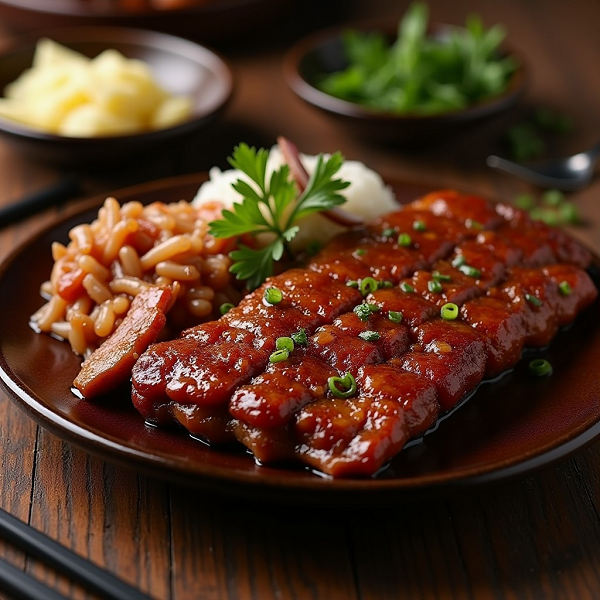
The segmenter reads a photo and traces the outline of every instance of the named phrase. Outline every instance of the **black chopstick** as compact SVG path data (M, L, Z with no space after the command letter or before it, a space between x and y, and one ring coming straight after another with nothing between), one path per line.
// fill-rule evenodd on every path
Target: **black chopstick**
M0 589L8 593L17 600L66 600L64 596L55 591L24 572L3 560L0 560Z
M23 522L1 509L0 510L0 536L59 571L92 592L107 600L149 600L148 596L127 584L110 573L90 562Z
M0 228L4 227L21 219L30 216L39 211L74 197L81 193L81 185L79 179L73 175L65 175L58 182L33 193L0 209Z

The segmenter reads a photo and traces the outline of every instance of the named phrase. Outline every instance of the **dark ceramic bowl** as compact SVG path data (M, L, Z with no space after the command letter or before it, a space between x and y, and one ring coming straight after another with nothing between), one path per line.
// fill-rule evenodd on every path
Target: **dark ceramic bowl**
M402 146L424 146L456 135L466 128L508 110L516 104L524 92L526 81L526 72L522 59L504 46L504 52L516 58L519 66L513 74L504 93L472 105L465 109L432 115L404 114L380 111L332 96L318 89L316 82L320 76L344 69L347 65L342 39L343 32L349 29L365 31L383 30L372 25L355 25L335 28L319 32L300 40L287 53L284 63L284 73L287 83L296 94L306 102L338 120L340 125L350 128L358 135ZM440 35L451 26L437 25L432 29L433 33Z
M0 116L0 133L31 158L49 163L72 167L108 165L166 151L197 134L222 111L232 94L233 80L230 68L217 54L201 45L167 34L135 29L108 27L91 27L50 30L22 37L0 56L0 95L6 85L14 80L31 65L37 40L44 36L86 55L92 57L109 48L116 49L128 58L141 59L149 65L157 81L169 92L192 97L193 104L192 114L189 119L177 125L163 129L131 135L85 138L60 136L43 132Z
M97 2L81 0L0 0L0 21L2 25L16 32L28 32L40 29L70 27L111 26L134 27L171 33L205 43L233 37L252 28L257 28L281 15L292 0L178 0L168 4L163 0L143 0L135 2L127 2L123 0L111 0L107 2Z

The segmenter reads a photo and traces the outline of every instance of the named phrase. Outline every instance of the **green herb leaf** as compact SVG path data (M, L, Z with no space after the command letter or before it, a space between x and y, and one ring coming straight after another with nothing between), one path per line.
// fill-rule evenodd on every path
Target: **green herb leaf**
M249 178L250 182L239 179L232 186L243 198L230 209L222 211L222 218L209 224L209 233L219 238L239 237L246 234L255 235L267 233L275 237L271 243L261 248L254 248L241 244L230 255L234 263L229 270L239 279L246 280L249 289L254 289L273 273L274 262L281 260L285 254L291 255L289 244L299 232L297 221L310 214L332 208L345 202L345 198L340 192L350 184L335 177L343 162L341 153L335 153L327 160L320 154L317 164L303 193L298 198L298 188L290 173L289 165L283 165L274 171L267 180L266 169L269 152L263 149L258 150L245 144L241 144L235 148L229 162L233 167L240 170Z

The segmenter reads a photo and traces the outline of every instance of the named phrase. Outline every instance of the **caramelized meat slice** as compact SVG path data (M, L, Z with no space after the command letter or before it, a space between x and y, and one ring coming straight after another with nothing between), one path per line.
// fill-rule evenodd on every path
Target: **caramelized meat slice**
M320 400L308 405L298 412L294 420L292 432L297 442L295 454L303 462L333 477L362 476L371 476L403 448L409 436L405 413L399 402L390 400L361 397L344 400L336 399Z
M235 440L234 434L230 427L231 416L226 407L205 407L198 405L184 405L174 402L169 402L168 409L173 419L181 425L193 436L205 442L213 444L224 444Z
M486 290L495 285L504 277L506 270L506 265L498 258L475 239L465 241L455 249L454 255L450 257L450 263L462 274L470 277L477 287ZM441 260L439 266L436 262L434 269L440 272L445 272L444 264Z
M598 295L598 291L590 277L586 272L579 268L572 265L564 264L556 264L544 268L543 271L546 276L557 285L559 289L559 293L557 301L557 316L559 325L563 326L569 323L576 317L577 313L584 309L591 304Z
M270 364L265 373L253 379L250 383L239 388L234 394L229 405L229 410L234 419L232 423L232 429L237 439L253 452L254 456L263 463L272 463L293 458L294 443L288 430L288 424L298 410L315 399L325 397L328 392L328 378L339 375L336 370L319 359L307 355L304 349L296 350L287 360Z
M437 216L427 210L408 210L404 209L384 216L374 221L369 230L381 235L388 234L403 247L416 251L421 255L423 261L428 265L447 256L457 244L461 242L468 234L469 230L464 224L448 218Z
M556 262L556 257L550 245L544 239L532 234L532 230L528 229L514 228L509 225L507 225L498 230L498 234L510 245L517 249L521 254L520 264L529 267L538 267Z
M479 384L483 377L487 359L487 341L483 336L467 325L460 322L435 319L414 329L418 342L412 351L390 361L392 365L424 377L433 382L437 389L439 403L444 412L453 407Z
M460 304L483 293L480 287L481 280L476 271L470 271L472 275L465 274L445 261L439 261L434 263L435 271L418 271L410 278L404 279L400 286L411 286L408 289L421 296L434 305L441 306L449 302Z
M520 358L525 340L524 315L527 308L520 299L513 302L487 296L483 296L466 302L461 308L461 318L477 331L486 336L489 341L485 376L490 377L495 377L504 371L514 366Z
M471 229L483 228L490 229L498 226L503 220L491 204L481 197L463 194L454 190L441 190L430 193L408 205L411 210L429 211L435 215L459 221Z
M378 279L395 282L418 268L423 268L427 264L421 253L414 249L406 248L395 243L397 237L376 239L372 235L360 234L346 234L343 244L335 241L324 249L311 261L309 268L314 271L327 274L342 282L364 278L368 276Z
M592 256L589 251L559 228L549 226L541 221L534 221L526 212L507 204L500 203L496 205L496 211L506 220L506 226L523 230L549 247L556 259L560 262L571 264L585 269L590 265Z
M518 267L514 267L510 272L507 280L499 286L490 290L488 295L514 303L518 303L524 306L523 321L525 332L525 345L537 347L542 347L547 345L557 332L559 324L557 309L559 301L559 292L558 285L548 277L541 270Z
M390 317L390 312L392 317L401 318L409 327L416 326L439 315L439 308L418 294L401 290L399 287L386 289L379 289L366 297L366 303L378 307L382 315Z
M522 250L510 242L496 231L485 230L478 233L474 241L480 246L482 250L489 253L499 260L501 264L506 267L510 267L518 264L523 254ZM467 243L471 243L470 239Z
M363 395L375 398L399 402L404 411L410 438L423 433L434 424L440 412L440 408L435 385L425 378L410 372L404 371L391 364L383 364L379 365L369 365L360 369L356 379L359 389Z
M127 314L115 332L96 350L85 360L79 373L72 384L86 398L97 396L113 389L128 379L135 363L139 357L156 339L166 322L166 312L172 296L170 288L162 288L151 286L142 291L135 297Z

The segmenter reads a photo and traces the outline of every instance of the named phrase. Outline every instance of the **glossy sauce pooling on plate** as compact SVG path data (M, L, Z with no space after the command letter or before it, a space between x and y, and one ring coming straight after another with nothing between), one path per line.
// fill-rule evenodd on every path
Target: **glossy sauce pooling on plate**
M341 234L303 269L294 269L271 278L220 319L185 331L180 339L151 346L139 359L133 371L133 403L144 418L157 424L178 421L192 433L216 444L237 438L262 464L295 460L335 477L371 476L387 463L410 439L428 430L441 414L451 409L485 378L495 377L514 366L525 346L543 346L597 296L597 290L585 270L592 256L563 232L532 221L523 212L452 191L434 192L372 223L364 229ZM297 344L286 360L270 362L277 338L288 337L302 330L307 334L306 343ZM276 287L284 293L281 303L272 305L263 298L268 287ZM450 316L446 310L449 303L456 306ZM350 374L340 389L338 380Z

